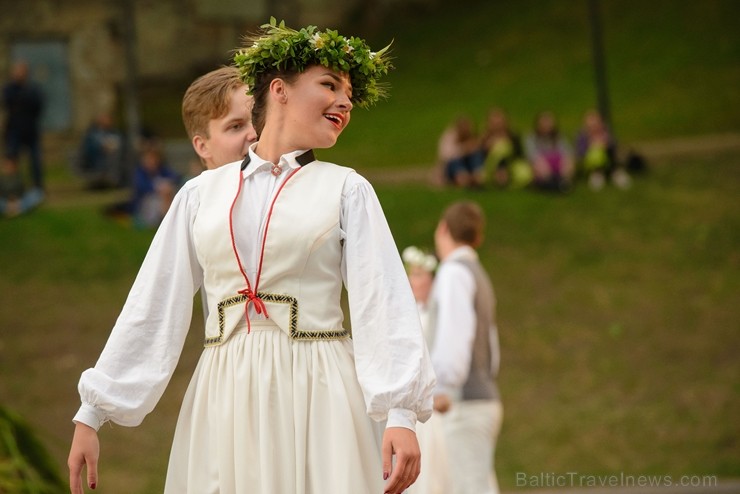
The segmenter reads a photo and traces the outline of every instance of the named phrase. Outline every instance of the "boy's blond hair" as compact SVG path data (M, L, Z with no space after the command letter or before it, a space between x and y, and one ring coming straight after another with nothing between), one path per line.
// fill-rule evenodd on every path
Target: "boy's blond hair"
M477 203L470 201L459 201L449 206L444 212L442 216L442 220L446 224L451 237L456 242L468 245L474 248L479 247L483 240L485 228L485 216L483 210Z
M233 90L245 86L240 77L239 72L235 67L225 66L210 72L196 79L188 88L183 98L182 107L182 119L190 141L196 135L200 135L206 138L210 138L208 127L211 120L222 117L228 112L231 101L231 94Z

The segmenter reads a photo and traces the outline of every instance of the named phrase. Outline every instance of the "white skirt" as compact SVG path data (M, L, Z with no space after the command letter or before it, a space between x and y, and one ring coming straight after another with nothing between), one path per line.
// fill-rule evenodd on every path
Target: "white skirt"
M205 348L186 393L174 437L165 490L166 494L316 494L383 493L381 454L382 424L376 423L368 417L362 392L357 379L349 340L295 341L270 321L253 321L250 335L244 330L235 331L223 345Z

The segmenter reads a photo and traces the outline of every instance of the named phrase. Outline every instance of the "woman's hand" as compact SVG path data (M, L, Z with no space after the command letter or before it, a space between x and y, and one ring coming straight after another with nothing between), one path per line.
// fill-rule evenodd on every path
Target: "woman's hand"
M99 442L97 433L93 428L81 423L77 423L76 425L68 460L68 466L70 474L70 490L72 494L83 494L84 490L82 485L81 478L83 466L86 466L87 476L87 485L92 489L96 488L98 481L98 474L97 469L99 454Z
M421 455L415 431L401 427L391 427L386 429L383 436L382 453L383 477L388 480L383 494L400 494L415 482L420 472L420 461ZM396 461L395 465L391 464L394 454Z

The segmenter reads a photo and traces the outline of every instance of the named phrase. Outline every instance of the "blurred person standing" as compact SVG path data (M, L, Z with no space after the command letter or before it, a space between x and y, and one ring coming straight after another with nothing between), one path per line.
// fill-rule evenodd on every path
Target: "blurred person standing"
M4 130L4 138L7 156L15 161L20 162L21 152L25 150L29 153L31 177L34 188L40 191L44 191L44 175L42 161L41 138L40 122L44 105L44 98L41 89L30 79L28 63L22 60L14 62L11 69L10 80L3 88L3 104L6 110L6 118Z
M478 204L470 201L460 201L450 205L443 213L434 234L436 251L441 263L436 276L432 292L433 321L431 351L432 364L437 377L434 401L434 409L444 414L444 428L454 494L495 494L499 492L493 465L495 447L503 419L503 410L496 381L500 360L498 334L495 319L495 296L491 281L479 260L476 249L483 243L485 223L484 213Z
M427 422L417 424L417 435L421 452L421 472L415 483L406 490L406 494L449 494L452 490L447 449L441 412L434 411ZM415 246L408 246L402 253L402 258L417 305L424 335L428 346L431 344L431 335L433 320L430 297L438 262L435 256Z

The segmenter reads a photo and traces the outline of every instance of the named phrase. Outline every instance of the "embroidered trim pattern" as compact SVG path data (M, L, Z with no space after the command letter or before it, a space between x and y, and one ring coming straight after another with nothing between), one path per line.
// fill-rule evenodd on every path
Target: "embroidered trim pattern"
M350 337L350 331L344 328L340 330L330 330L308 331L298 329L298 300L294 297L287 295L260 292L256 295L265 302L280 303L289 304L289 329L291 338L295 340L331 340L344 339ZM219 302L217 306L218 321L219 327L219 335L214 337L204 339L204 347L217 346L223 343L225 327L225 309L246 302L247 297L244 293L239 295L230 297Z

